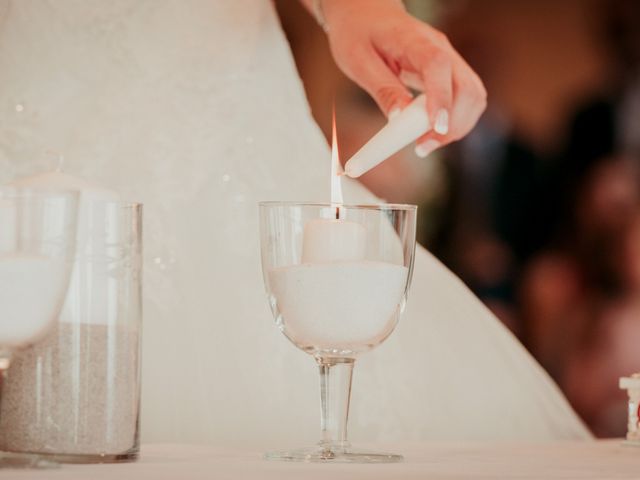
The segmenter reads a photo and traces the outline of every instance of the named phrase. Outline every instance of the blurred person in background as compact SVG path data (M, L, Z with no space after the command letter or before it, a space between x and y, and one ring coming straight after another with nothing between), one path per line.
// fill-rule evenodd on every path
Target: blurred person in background
M637 0L616 0L601 3L600 8L602 23L600 35L609 53L609 77L607 83L580 106L573 118L566 156L568 162L566 170L568 175L576 177L594 161L604 156L619 152L624 154L637 155L640 150L640 4Z
M490 96L488 108L478 125L463 141L446 150L446 176L448 183L445 212L436 237L430 246L527 345L527 329L518 302L519 279L528 261L551 241L563 217L558 205L562 202L564 186L557 173L562 170L562 159L569 118L578 107L607 81L607 57L593 31L599 21L594 2L581 0L525 2L512 2L505 0L459 2L444 2L440 25L483 78Z
M618 389L616 378L640 370L640 291L638 283L640 276L640 192L638 170L640 162L640 2L632 0L617 0L600 4L602 43L608 47L610 76L607 83L580 107L572 120L566 149L557 173L557 184L562 185L561 206L568 220L557 229L552 255L546 252L531 261L523 283L523 313L529 329L529 347L565 391L572 403L597 435L618 436L625 433L626 394Z
M565 233L557 243L534 257L528 264L524 273L521 287L522 313L529 327L530 347L537 358L559 383L572 403L596 434L603 436L621 436L626 430L626 394L618 389L617 379L639 369L640 351L637 347L640 336L640 192L638 185L637 159L617 156L598 159L585 174L576 191L571 217L567 219Z
M617 377L640 370L640 355L634 345L640 335L637 280L638 178L637 173L640 133L639 30L640 3L632 0L603 1L515 2L493 1L460 3L444 14L443 28L485 80L492 101L476 129L462 142L447 149L448 208L435 250L524 342L565 391L572 403L598 436L622 435L625 430L625 395L617 387Z

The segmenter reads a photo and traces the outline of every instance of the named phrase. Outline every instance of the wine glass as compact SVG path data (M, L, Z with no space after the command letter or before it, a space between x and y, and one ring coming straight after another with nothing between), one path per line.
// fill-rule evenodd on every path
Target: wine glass
M347 424L353 365L358 355L373 349L391 334L405 305L413 267L417 207L410 205L347 205L283 202L263 202L259 204L262 269L270 305L278 327L292 343L315 358L320 370L321 422L322 438L316 447L266 453L266 459L315 462L355 462L359 463L394 462L402 460L400 455L356 451L347 442Z
M74 191L0 187L0 303L2 310L0 317L0 378L3 384L7 376L13 353L42 339L54 324L62 306L69 281L75 250L78 198L78 193ZM36 455L1 452L0 457L0 467L10 468L52 466L51 462L45 461Z

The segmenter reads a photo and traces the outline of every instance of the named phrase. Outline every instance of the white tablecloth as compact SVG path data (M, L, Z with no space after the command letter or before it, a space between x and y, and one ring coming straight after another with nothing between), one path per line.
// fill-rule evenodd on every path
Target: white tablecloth
M404 463L379 465L358 465L348 464L322 465L264 461L259 452L224 450L216 447L184 445L144 445L139 462L125 464L64 466L58 470L0 471L0 478L63 480L112 480L139 479L143 480L184 479L217 479L279 479L329 480L350 479L465 479L472 478L495 479L574 479L640 479L640 448L622 445L620 441L600 441L596 442L535 444L436 444L396 445L386 450L405 455Z

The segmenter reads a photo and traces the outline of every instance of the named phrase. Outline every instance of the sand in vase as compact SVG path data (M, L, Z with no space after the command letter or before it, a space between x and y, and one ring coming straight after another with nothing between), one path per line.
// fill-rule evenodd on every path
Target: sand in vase
M125 453L138 445L139 380L138 335L134 329L117 326L59 323L43 341L17 354L12 362L7 380L0 396L0 449L11 451L77 455L109 455Z

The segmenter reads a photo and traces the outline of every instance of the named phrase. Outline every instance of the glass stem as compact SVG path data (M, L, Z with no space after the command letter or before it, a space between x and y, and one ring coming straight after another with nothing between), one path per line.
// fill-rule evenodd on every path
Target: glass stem
M0 403L2 399L2 392L4 388L7 377L7 373L10 365L11 359L11 351L9 350L0 348Z
M8 369L10 365L11 357L11 351L7 349L0 348L0 392L4 382L6 378Z
M322 437L320 444L329 457L336 451L344 451L349 445L347 438L347 427L354 359L344 358L332 358L322 357L317 359L319 367L320 377L321 409L321 423Z

